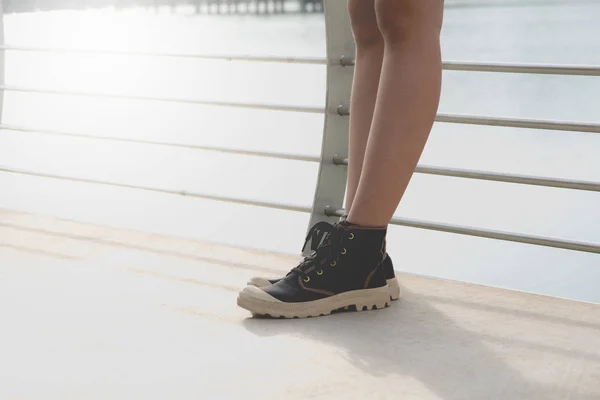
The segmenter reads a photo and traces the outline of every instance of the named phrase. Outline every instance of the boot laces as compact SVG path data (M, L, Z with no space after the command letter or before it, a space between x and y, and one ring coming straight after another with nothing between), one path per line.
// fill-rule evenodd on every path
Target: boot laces
M341 245L343 234L338 224L332 225L323 221L314 225L308 233L303 248L304 252L308 243L311 244L310 248L312 252L296 267L289 273L299 275L303 278L307 276L307 271L312 267L324 264L337 258Z

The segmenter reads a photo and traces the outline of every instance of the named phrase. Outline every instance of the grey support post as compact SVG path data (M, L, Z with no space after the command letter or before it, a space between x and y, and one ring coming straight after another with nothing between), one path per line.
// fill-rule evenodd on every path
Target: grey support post
M349 118L340 110L348 110L354 69L352 66L355 54L355 47L345 0L324 0L327 47L327 78L326 107L322 151L319 173L309 228L319 221L335 222L340 218L329 214L329 210L333 211L342 208L346 189L347 167L339 162L348 157L348 140Z
M3 86L5 82L5 65L6 59L5 55L6 51L0 49L0 86ZM3 5L4 1L0 1L0 46L5 46L4 35L4 12ZM3 113L4 95L4 90L0 89L0 125L2 122Z

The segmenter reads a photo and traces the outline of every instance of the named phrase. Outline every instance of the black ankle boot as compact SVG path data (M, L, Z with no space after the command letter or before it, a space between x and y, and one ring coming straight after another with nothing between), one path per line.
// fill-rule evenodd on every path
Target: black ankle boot
M400 296L400 290L398 281L395 274L394 267L391 257L386 252L382 267L385 278L389 288L390 296L390 300L397 300ZM323 242L323 236L327 233L328 227L334 227L330 224L324 222L314 225L307 236L303 249L310 243L312 251L316 251L320 246L322 250L324 250L321 245L326 245L328 244ZM263 288L278 283L282 278L270 278L259 276L251 278L246 284ZM340 224L347 224L346 220L347 216L345 215L340 218Z
M389 289L383 272L382 263L384 259L386 229L369 229L358 227L343 221L334 225L323 223L320 226L325 232L320 246L284 278L267 287L247 286L238 296L238 305L257 315L269 315L275 317L304 317L326 315L336 310L351 307L361 310L381 308L389 305L390 297Z

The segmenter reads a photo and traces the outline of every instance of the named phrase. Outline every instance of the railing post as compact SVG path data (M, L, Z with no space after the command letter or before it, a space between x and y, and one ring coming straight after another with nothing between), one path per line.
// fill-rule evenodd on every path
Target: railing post
M5 62L6 58L5 56L6 50L0 50L0 86L4 86L5 80ZM4 35L4 12L3 5L4 1L0 1L0 46L5 46ZM4 95L5 91L2 89L0 89L0 125L3 121L3 111Z
M347 167L337 161L347 158L348 152L348 138L349 118L339 111L348 108L351 90L354 69L351 64L343 60L353 60L355 55L355 47L346 2L341 0L324 0L327 49L327 74L326 107L323 140L320 166L312 212L309 227L320 221L335 221L339 218L328 214L327 210L336 210L342 208L346 187Z

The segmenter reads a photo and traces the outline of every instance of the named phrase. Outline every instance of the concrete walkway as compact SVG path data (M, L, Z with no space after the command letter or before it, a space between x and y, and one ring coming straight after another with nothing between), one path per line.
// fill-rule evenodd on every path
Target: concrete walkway
M600 306L415 276L402 276L403 298L386 310L360 313L347 313L309 320L255 320L235 305L236 294L251 274L276 275L294 266L295 258L59 220L0 209L0 399L412 399L502 399L557 399L600 400Z

